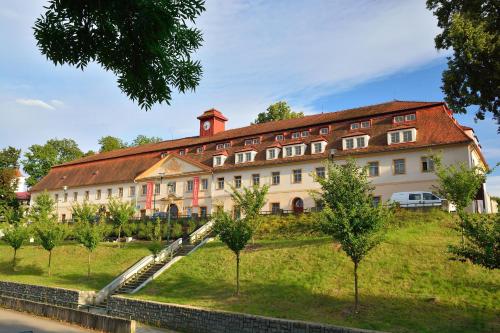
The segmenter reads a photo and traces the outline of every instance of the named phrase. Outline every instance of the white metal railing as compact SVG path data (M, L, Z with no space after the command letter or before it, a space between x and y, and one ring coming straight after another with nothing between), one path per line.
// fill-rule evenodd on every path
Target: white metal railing
M211 230L215 222L214 220L210 220L205 224L190 235L189 238L190 243L195 243L200 240L204 238Z
M131 267L121 274L110 283L102 289L96 294L95 303L100 304L115 290L145 267L152 263L156 260L161 260L165 258L173 253L181 246L182 242L182 238L179 238L161 251L156 258L152 254L145 257L140 260Z

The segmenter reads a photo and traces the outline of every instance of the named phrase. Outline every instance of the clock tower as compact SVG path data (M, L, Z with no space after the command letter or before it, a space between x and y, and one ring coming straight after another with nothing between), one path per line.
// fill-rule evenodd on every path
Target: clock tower
M196 118L200 120L200 137L211 136L216 134L225 130L225 123L228 119L218 110L212 108L212 109L206 111L200 116Z

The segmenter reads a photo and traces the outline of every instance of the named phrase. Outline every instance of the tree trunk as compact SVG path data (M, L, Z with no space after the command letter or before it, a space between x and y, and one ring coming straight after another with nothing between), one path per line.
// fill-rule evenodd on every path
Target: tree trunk
M90 278L91 270L91 251L88 251L88 278Z
M48 276L51 276L51 260L52 250L49 251L49 255L48 270Z
M120 249L120 242L121 234L121 230L122 226L120 225L118 229L118 238L117 240L118 246Z
M354 262L354 277L355 295L355 303L354 312L357 313L358 311L359 300L358 289L358 275L357 271L358 267L358 262Z
M239 253L240 252L236 253L236 295L239 296L239 291L240 287L239 282L239 273L240 255Z
M15 248L14 247L14 252L12 264L12 269L15 270L16 262L17 249Z

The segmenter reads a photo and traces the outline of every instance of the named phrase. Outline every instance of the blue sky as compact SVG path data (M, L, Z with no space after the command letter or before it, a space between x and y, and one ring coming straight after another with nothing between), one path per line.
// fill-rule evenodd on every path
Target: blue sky
M434 101L443 99L440 87L441 72L446 66L446 52L435 51L433 38L439 32L434 17L425 8L425 1L419 0L303 1L211 0L197 23L204 34L205 43L196 55L204 67L204 76L196 92L175 96L171 106L159 105L147 113L136 106L117 88L115 76L92 64L84 72L67 66L55 67L38 52L31 28L34 21L43 11L44 0L26 0L20 1L0 0L0 147L11 145L25 149L31 144L42 143L53 137L75 139L83 150L97 149L97 138L106 135L114 135L129 141L139 134L159 136L168 139L197 134L197 116L207 109L215 106L229 118L228 127L233 128L248 124L270 104L278 100L288 100L294 109L310 114L366 105L395 99ZM500 158L496 126L491 119L476 123L472 115L456 115L461 123L475 128L490 164L494 165ZM489 191L500 196L500 174L498 170L488 181Z

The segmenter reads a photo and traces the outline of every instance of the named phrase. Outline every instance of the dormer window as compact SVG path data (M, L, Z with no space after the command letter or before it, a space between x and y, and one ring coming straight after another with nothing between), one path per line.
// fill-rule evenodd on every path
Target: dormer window
M328 127L327 127L320 128L320 132L319 130L320 135L325 135L329 133L329 129Z
M412 142L416 142L416 138L417 132L415 128L408 128L410 129L405 129L387 132L387 136L388 143L389 145L394 144Z
M196 151L199 155L200 154L203 152L203 147L197 147Z
M225 155L219 154L221 155L215 155L213 158L213 166L215 167L222 166L227 158L227 156Z
M364 121L360 123L362 129L363 128L370 128L371 126L371 122L369 121Z
M368 147L368 144L370 136L366 134L362 135L360 135L342 138L342 145L344 150L355 149L360 149Z
M416 119L416 115L414 114L407 114L409 115L405 115L405 121L415 121Z
M268 148L266 152L266 159L269 160L273 160L278 158L280 148Z
M284 136L285 135L279 134L275 136L275 141L282 141L284 140Z
M415 121L416 119L416 114L414 113L410 113L412 114L401 115L395 116L393 119L393 123L397 124L399 123Z
M256 154L257 154L257 152L253 150L252 151L242 152L236 153L235 158L235 163L238 164L248 162L253 162Z
M406 117L402 116L395 116L393 122L396 123L400 123L404 122L404 118Z
M350 125L350 129L352 130L359 129L360 124L358 123L353 123Z
M250 139L246 139L244 142L244 144L245 146L255 144L253 145L258 144L259 144L259 138L254 138Z
M224 148L226 148L226 149L231 147L231 143L230 142L226 142L225 144L224 142Z
M185 150L180 150L179 153L180 156L184 156L186 152Z
M320 140L318 141L313 141L312 144L311 148L312 150L311 154L316 154L323 153L325 150L327 143L325 140Z
M221 143L216 145L216 150L219 150L224 148L224 144Z
M302 131L301 133L301 137L307 137L309 135L309 131Z
M305 144L301 143L302 144L287 145L289 146L284 147L284 157L302 156L305 152L307 146Z
M294 139L298 139L300 137L300 133L298 132L294 132L293 134L292 132L291 138Z

